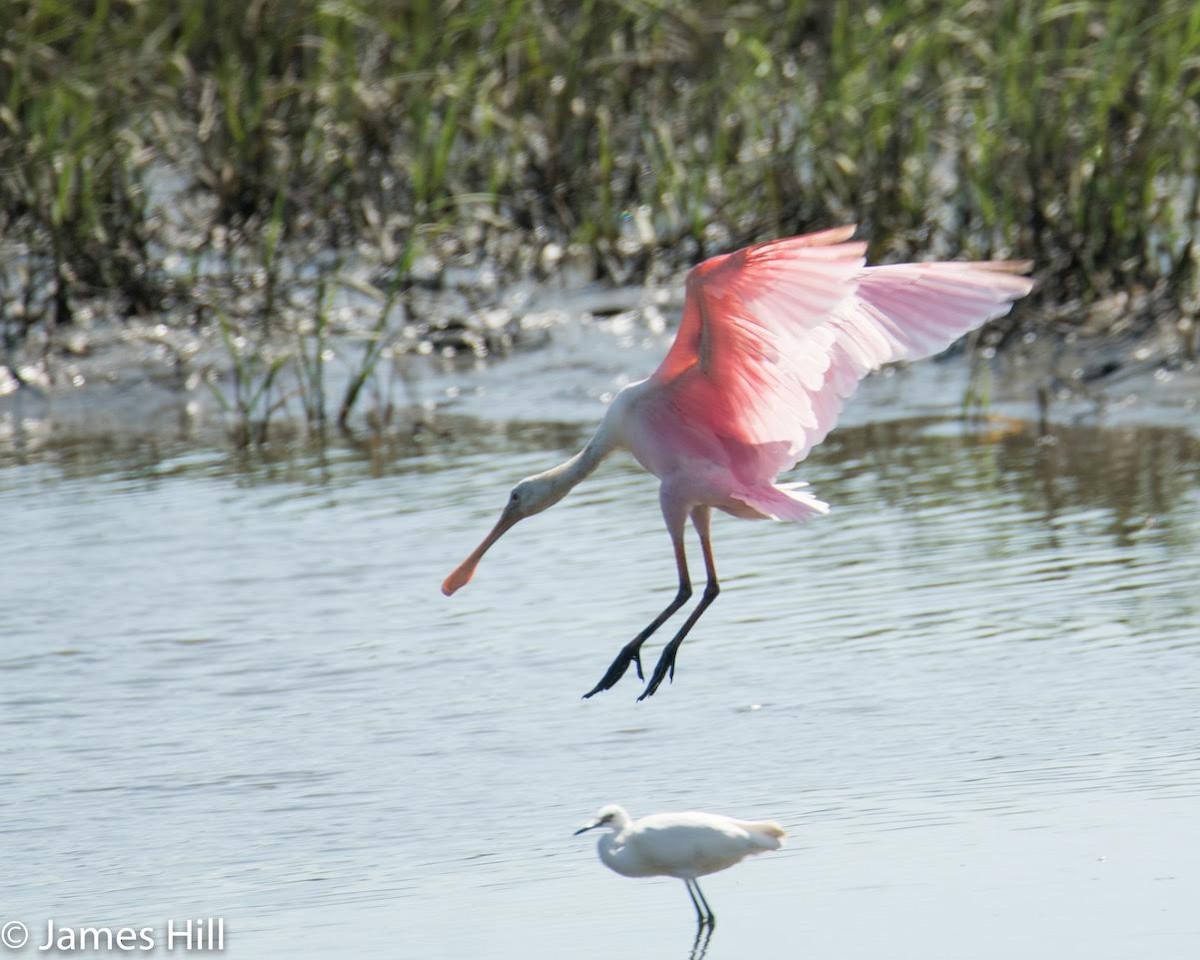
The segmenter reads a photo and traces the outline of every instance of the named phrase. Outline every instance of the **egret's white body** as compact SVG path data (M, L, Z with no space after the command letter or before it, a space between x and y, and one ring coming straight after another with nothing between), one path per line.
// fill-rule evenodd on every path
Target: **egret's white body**
M749 856L781 848L786 834L782 827L773 821L747 821L716 814L690 811L653 814L634 821L621 806L610 805L601 809L593 820L578 830L577 834L599 827L607 827L609 831L598 841L597 848L601 861L615 872L628 877L670 876L683 880L687 886L701 924L715 924L715 918L696 882L697 878L729 868Z

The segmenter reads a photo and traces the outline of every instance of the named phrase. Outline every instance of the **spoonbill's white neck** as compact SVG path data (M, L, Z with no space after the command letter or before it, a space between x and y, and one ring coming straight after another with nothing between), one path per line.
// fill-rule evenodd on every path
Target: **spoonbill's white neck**
M559 501L576 485L592 473L604 458L617 446L619 435L614 414L614 407L610 407L608 412L591 438L581 451L562 464L521 481L513 490L509 500L494 528L477 548L447 577L442 587L443 593L451 595L470 581L479 562L490 547L509 529L520 520L541 512Z
M615 433L606 417L584 447L577 453L566 461L530 478L529 481L542 481L546 502L542 505L536 502L530 505L544 509L559 501L575 486L587 478L616 447Z

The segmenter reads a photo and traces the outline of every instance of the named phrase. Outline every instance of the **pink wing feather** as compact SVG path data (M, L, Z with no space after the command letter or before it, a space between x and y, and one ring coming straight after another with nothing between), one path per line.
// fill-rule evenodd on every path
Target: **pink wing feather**
M668 390L675 415L715 435L728 451L730 465L743 489L738 497L770 516L798 520L824 508L820 501L772 485L776 475L802 459L834 426L844 401L868 372L889 361L921 359L944 349L966 332L1009 311L1013 302L1033 288L1026 262L939 262L865 267L865 243L850 241L853 225L794 238L772 241L705 261L689 272L682 327L654 379Z

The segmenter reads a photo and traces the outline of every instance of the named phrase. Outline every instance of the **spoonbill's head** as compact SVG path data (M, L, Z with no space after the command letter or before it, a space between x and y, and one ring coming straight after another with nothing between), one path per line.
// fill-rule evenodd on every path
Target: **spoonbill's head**
M558 481L558 476L553 470L521 480L513 489L498 521L480 544L445 580L442 586L442 592L449 597L471 580L478 564L488 549L506 532L520 520L541 512L559 501L570 489Z
M586 823L574 832L576 836L593 829L607 827L614 832L618 832L625 828L630 822L629 816L623 808L617 805L607 805L598 811L594 819Z

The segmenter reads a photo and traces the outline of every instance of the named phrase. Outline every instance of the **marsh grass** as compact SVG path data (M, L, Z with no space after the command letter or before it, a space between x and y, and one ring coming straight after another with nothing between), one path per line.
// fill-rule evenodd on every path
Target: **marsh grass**
M289 354L273 352L267 343L249 340L239 332L223 312L218 312L217 319L222 339L230 361L229 390L224 389L216 377L207 381L220 406L231 416L233 434L240 446L266 443L272 417L286 406L288 397L279 395L276 385L281 373L290 361Z
M586 251L600 274L631 282L755 239L853 220L864 224L876 257L1029 255L1036 260L1043 300L1079 307L1119 291L1148 290L1145 322L1168 308L1185 320L1196 311L1195 238L1200 201L1200 3L1106 0L749 0L581 0L252 0L11 0L0 6L0 234L5 252L2 312L6 345L36 325L71 325L81 299L107 295L112 313L193 316L194 285L171 261L230 250L229 284L256 276L254 304L224 316L245 343L267 342L268 334L329 336L329 324L283 323L286 278L322 276L346 256L368 260L384 278L384 311L364 322L368 338L357 362L364 379L337 407L344 423L396 331L393 313L417 251L510 273L544 270L547 245ZM324 351L308 345L289 354L309 395ZM1009 321L1009 334L1035 321L1028 310ZM1084 310L1051 313L1068 326Z

